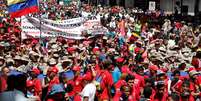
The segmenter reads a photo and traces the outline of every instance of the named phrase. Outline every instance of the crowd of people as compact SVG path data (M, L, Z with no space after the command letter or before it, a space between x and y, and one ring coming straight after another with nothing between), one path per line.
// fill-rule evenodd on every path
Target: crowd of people
M102 25L108 29L108 32L103 35L92 36L89 34L84 34L84 39L79 40L67 39L61 37L53 38L30 38L21 40L20 31L20 22L13 18L1 17L0 28L0 68L1 72L0 77L0 101L200 101L201 97L201 77L200 73L201 67L201 44L200 40L201 26L196 25L191 22L173 19L171 19L166 15L160 11L154 12L144 12L141 10L119 7L120 6L110 7L92 6L85 4L81 6L75 5L66 6L57 4L55 0L50 1L44 1L40 3L40 12L31 16L40 16L43 18L55 20L63 20L83 16L87 17L94 16L100 16Z

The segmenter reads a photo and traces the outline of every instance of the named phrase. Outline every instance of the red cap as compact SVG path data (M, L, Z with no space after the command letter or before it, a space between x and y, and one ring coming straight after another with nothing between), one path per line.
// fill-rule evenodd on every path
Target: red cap
M152 70L157 71L158 70L158 66L154 65L149 66L149 69Z
M33 68L31 71L38 75L40 74L40 70L37 68Z
M34 39L32 39L32 44L37 44L38 42L38 40Z
M94 47L96 48L93 48L93 53L97 53L95 52L100 51L98 47Z
M121 69L122 73L129 73L129 70L128 66L123 66Z
M189 70L189 72L194 71L195 71L197 70L193 67L190 67Z
M125 59L120 57L116 59L116 62L122 63L124 60Z
M162 68L160 69L164 72L167 72L169 70L166 68Z
M83 80L90 81L92 80L92 73L91 72L87 72L83 77L82 81Z
M69 52L72 52L76 50L74 47L71 47L67 48L68 53Z
M79 66L74 66L72 70L76 71L80 71L81 69L81 67Z
M57 67L52 67L51 70L51 72L58 73L58 71Z
M26 83L26 86L29 87L34 86L34 84L32 80L28 80Z
M136 53L139 53L141 49L142 48L138 48L138 47L134 49L135 54Z

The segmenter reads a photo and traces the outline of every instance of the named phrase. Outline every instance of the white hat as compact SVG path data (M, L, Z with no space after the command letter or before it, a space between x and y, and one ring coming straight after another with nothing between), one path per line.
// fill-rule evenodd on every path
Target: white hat
M56 43L57 38L56 40L56 38L51 38L53 39L50 39L49 43L51 44L52 43Z
M54 57L58 58L59 56L59 54L55 54L57 53L53 54L53 58Z
M181 52L191 52L191 49L186 47L187 48L183 48L182 47Z
M58 45L57 44L54 44L50 47L53 49L59 48L58 47Z
M73 60L70 60L67 56L63 56L61 62L71 62Z
M164 62L164 57L162 55L158 54L150 60L155 61L159 61Z
M38 56L39 56L39 54L33 51L31 51L30 50L29 55Z
M14 65L15 61L11 58L7 58L6 61L6 63L12 62Z
M4 61L4 57L0 56L1 61L3 59Z
M25 61L29 61L29 57L27 55L23 55L21 58L21 60Z
M192 76L199 74L201 74L195 70L193 70L189 72L189 75Z
M105 40L109 39L105 36L102 38Z
M17 54L14 58L14 60L20 60L22 58L18 55Z
M66 44L62 47L67 48L69 46Z
M6 55L5 58L12 58L12 56L10 55Z
M54 44L51 46L52 50L50 51L55 52L62 50L61 49L61 47L59 45L55 44Z
M178 54L177 51L173 51L169 50L168 52L167 50L167 54L169 57L176 56Z
M50 58L52 59L49 59L48 63L51 65L56 65L57 64L55 59L54 58Z
M164 52L168 51L163 47L160 47L159 50L163 52Z

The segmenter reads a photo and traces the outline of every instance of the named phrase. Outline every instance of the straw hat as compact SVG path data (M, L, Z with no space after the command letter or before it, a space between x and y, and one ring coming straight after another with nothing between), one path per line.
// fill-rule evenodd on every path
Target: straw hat
M20 59L23 61L29 61L29 57L27 55L23 55Z
M195 70L191 70L193 71L189 71L189 74L192 78L192 76L200 74L200 73Z
M61 61L62 63L65 62L71 62L73 61L69 59L68 56L63 56Z
M17 54L14 58L14 60L21 60L21 57L18 55Z
M51 65L56 65L57 63L55 59L54 58L50 58L52 59L49 59L48 63Z

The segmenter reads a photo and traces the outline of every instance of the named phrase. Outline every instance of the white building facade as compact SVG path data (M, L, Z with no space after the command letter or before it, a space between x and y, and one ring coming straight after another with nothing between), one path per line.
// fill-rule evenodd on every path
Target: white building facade
M155 8L159 8L163 10L167 13L171 13L170 14L175 12L175 6L180 14L181 12L181 6L183 11L183 12L188 14L189 15L194 15L194 12L196 0L123 0L116 0L116 4L119 5L124 5L126 7L133 7L137 6L141 8L143 6L145 6L143 7L147 9L149 8L148 6L150 5L148 5L150 1L152 1L156 2L157 7ZM199 11L201 11L201 0L200 0L199 5ZM126 3L124 4L119 4L122 3L122 2L123 1L123 3ZM181 2L183 1L183 3ZM140 2L142 3L139 3ZM183 8L182 6L183 5Z
M180 14L181 12L181 5L183 6L182 10L184 11L182 12L185 12L189 15L195 15L194 13L196 0L183 0L183 4L181 4L181 0L160 0L160 8L166 12L169 13L174 13L175 11L175 6L178 10ZM199 3L199 11L201 11L201 0ZM177 3L180 3L179 7L180 6L179 8L177 4Z

